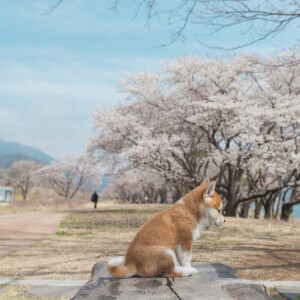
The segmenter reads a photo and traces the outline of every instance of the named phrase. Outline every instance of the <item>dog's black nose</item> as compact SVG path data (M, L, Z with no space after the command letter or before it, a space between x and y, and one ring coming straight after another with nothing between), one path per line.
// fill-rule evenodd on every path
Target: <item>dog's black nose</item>
M224 222L225 224L225 220L224 218Z

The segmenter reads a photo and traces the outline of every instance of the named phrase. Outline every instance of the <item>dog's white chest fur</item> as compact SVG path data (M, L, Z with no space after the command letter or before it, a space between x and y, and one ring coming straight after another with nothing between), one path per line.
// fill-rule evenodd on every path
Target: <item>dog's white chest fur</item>
M202 227L201 229L201 224L197 224L196 228L194 229L192 233L193 237L193 241L195 241L200 238L201 231Z
M201 232L206 226L208 226L206 219L204 219L200 221L196 226L192 233L193 239L193 241L195 241L200 238Z

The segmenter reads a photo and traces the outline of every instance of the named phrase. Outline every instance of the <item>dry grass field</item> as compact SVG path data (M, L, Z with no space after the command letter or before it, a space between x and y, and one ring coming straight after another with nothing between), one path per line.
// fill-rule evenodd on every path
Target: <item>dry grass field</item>
M33 246L14 252L0 259L0 278L29 279L89 279L92 266L99 261L106 261L113 256L124 254L131 240L140 226L155 213L168 208L168 205L140 204L125 204L101 203L98 210L87 210L70 214L62 223L55 234ZM226 218L226 225L220 230L212 229L204 230L201 237L195 244L193 248L193 261L223 263L237 269L239 276L249 279L258 280L300 280L300 220L293 220L289 222Z

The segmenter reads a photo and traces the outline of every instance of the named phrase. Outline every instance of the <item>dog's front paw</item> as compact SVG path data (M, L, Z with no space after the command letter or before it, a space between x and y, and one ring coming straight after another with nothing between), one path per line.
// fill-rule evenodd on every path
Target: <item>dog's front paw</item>
M197 269L193 267L191 267L191 270L192 274L190 275L196 275L194 274L198 273Z

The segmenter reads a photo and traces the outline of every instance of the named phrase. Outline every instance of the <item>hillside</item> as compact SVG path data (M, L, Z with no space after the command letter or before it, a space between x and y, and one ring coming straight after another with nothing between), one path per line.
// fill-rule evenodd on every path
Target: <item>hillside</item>
M0 167L3 168L9 168L11 164L15 161L22 160L33 160L45 163L45 164L49 164L55 159L42 151L38 149L28 146L13 142L9 142L1 140L0 141Z
M34 159L25 154L14 154L12 155L0 155L0 168L8 169L13 162L21 160L34 160Z

